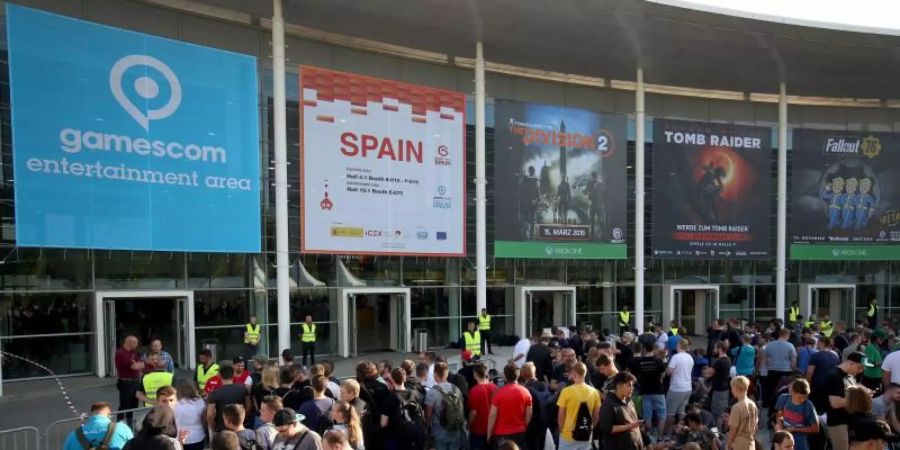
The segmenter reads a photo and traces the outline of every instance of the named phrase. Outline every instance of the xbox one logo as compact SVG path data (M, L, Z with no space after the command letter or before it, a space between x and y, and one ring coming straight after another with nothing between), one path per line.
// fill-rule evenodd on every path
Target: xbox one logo
M840 256L840 250L836 248L832 249L832 254L835 258L836 257Z
M545 254L549 256L552 256L554 251L553 252L553 247L549 246L548 246L546 247L545 248Z

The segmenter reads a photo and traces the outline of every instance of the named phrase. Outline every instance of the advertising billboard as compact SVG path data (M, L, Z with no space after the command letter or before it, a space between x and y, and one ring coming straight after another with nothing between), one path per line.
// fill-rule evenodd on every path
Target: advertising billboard
M770 128L654 119L652 198L653 221L652 226L653 258L741 259L767 258L770 254L771 180L771 132Z
M72 19L6 3L9 50L17 244L23 246L147 250L230 252L258 252L261 246L258 105L256 60L252 57Z
M305 66L300 69L301 109L301 177L303 184L301 212L301 240L303 253L324 253L464 256L465 252L465 94Z
M795 129L793 133L793 167L790 198L790 258L799 260L900 260L900 134L890 133L831 131L827 130Z
M627 136L625 116L599 113L575 108L527 103L507 100L495 100L495 143L494 147L496 240L494 253L496 257L569 259L624 259L626 255L626 150Z

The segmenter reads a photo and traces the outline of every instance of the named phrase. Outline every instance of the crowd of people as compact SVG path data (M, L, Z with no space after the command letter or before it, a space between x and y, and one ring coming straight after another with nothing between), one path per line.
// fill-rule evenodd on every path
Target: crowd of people
M331 360L307 366L284 351L279 360L257 355L247 368L243 357L216 363L208 352L202 353L196 373L189 379L175 380L159 342L152 342L146 355L137 355L137 338L127 337L117 357L117 366L132 371L119 380L121 393L152 407L135 436L124 421L112 422L109 404L93 404L90 418L66 441L65 450L89 448L105 443L109 449L224 450L284 450L339 449L368 450L554 449L565 450L757 450L760 430L777 450L880 450L897 440L900 426L900 342L890 323L874 328L862 321L849 331L838 321L824 334L821 321L789 322L774 320L764 329L735 320L714 322L707 331L707 348L693 348L685 330L673 322L667 328L651 324L645 334L626 331L619 335L587 329L555 327L519 341L506 365L495 368L492 360L482 360L475 340L464 346L458 371L432 351L394 367L389 361L357 363L355 377L337 380ZM133 390L127 385L130 378L139 380Z

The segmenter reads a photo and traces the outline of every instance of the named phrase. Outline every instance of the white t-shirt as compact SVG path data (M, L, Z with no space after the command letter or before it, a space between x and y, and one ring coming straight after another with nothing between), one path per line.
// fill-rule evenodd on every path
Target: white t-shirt
M673 369L672 372L669 391L673 392L692 392L691 375L694 361L690 354L686 352L679 352L671 357L667 368Z
M656 347L661 350L666 350L667 348L668 335L665 333L661 333L657 338Z
M515 345L512 358L515 359L519 354L523 355L522 358L514 362L514 363L520 370L526 361L526 357L531 345L530 339L522 338Z
M890 379L891 383L900 383L900 351L893 351L884 358L881 368L885 370L890 372Z
M428 369L427 377L424 384L426 388L431 388L433 387L435 383L434 378L434 364L429 364Z
M205 439L206 435L205 429L202 422L202 419L206 411L206 405L203 399L197 399L193 400L179 400L174 407L176 425L179 433L183 430L188 430L188 434L184 444L191 444L201 442Z

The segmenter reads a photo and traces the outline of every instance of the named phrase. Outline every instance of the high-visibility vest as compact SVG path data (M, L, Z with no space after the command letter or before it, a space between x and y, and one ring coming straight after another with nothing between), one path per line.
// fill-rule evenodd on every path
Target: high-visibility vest
M677 336L678 334L678 330L680 330L676 327L672 327L670 330L673 336Z
M491 316L489 315L480 315L479 318L479 325L478 330L481 331L489 331L491 328Z
M812 320L809 320L805 322L804 325L805 328L811 328L814 323Z
M867 313L867 317L874 317L877 313L877 306L874 304L870 304Z
M619 314L619 321L622 326L626 326L629 324L630 320L630 312L626 311L620 311Z
M244 342L246 344L257 345L259 341L260 335L260 326L258 323L255 327L251 324L249 322L246 326L246 330Z
M168 372L159 371L149 373L143 376L142 383L146 399L145 406L155 406L157 395L157 390L165 386L171 386L173 381L173 374Z
M209 379L217 375L219 371L219 364L214 363L207 369L202 365L198 366L197 369L196 379L198 383L200 391L204 390L207 382Z
M798 318L799 312L799 308L795 306L791 306L789 312L789 321L792 322L796 322Z
M311 324L303 323L302 326L303 334L302 332L301 341L304 342L316 342L316 324Z
M481 354L480 350L481 338L480 333L477 329L474 333L468 331L464 332L465 345L466 349L470 352L475 356L480 356Z
M831 337L834 330L833 325L831 321L823 321L821 326L821 330L823 334L827 337Z

